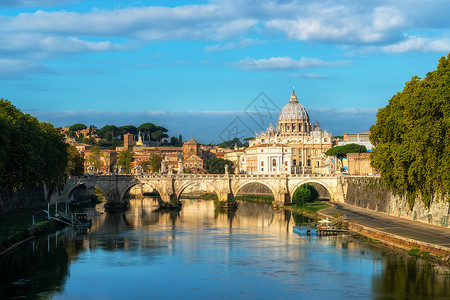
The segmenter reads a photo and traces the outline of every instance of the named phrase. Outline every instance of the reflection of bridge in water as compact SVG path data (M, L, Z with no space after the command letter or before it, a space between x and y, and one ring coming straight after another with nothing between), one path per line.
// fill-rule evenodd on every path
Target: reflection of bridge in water
M269 175L253 175L241 174L237 175L227 174L223 175L213 174L148 174L136 175L132 174L126 175L87 175L68 178L62 194L65 202L72 198L73 192L82 185L86 188L98 187L104 194L109 207L127 207L125 196L132 187L139 185L156 190L160 195L162 201L175 203L179 202L180 196L188 186L190 191L196 191L218 195L219 201L234 202L235 197L244 186L256 183L261 184L269 188L274 197L274 204L283 205L291 202L291 197L296 189L305 183L309 183L321 186L328 192L331 201L344 202L345 196L345 178L341 176L328 176L317 174L311 174L293 175L289 174Z

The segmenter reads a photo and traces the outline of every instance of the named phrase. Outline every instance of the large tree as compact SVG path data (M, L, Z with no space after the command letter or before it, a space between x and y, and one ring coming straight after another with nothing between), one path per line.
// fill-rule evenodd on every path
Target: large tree
M0 149L0 188L7 187L14 191L21 188L28 187L37 186L45 182L51 191L57 186L63 184L65 179L65 171L67 163L67 148L59 129L54 128L50 123L41 123L35 118L28 114L24 114L7 100L0 99L0 141L1 145Z
M353 143L349 144L348 144L340 146L336 146L330 149L325 152L325 155L330 156L336 156L341 162L341 167L342 165L342 160L347 157L348 152L349 153L362 153L367 152L367 150L365 146Z
M418 77L413 77L405 86L403 90L392 97L387 106L378 110L376 124L370 128L370 140L375 147L371 154L371 162L373 167L379 171L387 187L392 191L401 196L406 194L411 210L417 197L420 196L425 206L429 206L435 196L448 200L448 196L450 192L450 53L446 58L442 56L436 70L427 74L423 81Z
M120 151L119 158L117 164L117 165L122 166L125 173L129 173L131 171L133 159L134 152L132 150L128 149L121 152Z
M146 134L149 140L149 143L151 140L151 136L152 134L155 130L155 125L152 123L142 123L137 129L142 132Z
M68 162L66 170L66 175L69 176L79 176L83 174L84 168L83 163L83 159L80 154L74 146L70 145L68 147Z
M225 159L214 157L206 161L205 168L207 169L208 173L215 174L224 174L225 172L225 165L228 165L229 174L234 172L234 166L232 161Z
M73 124L73 125L69 127L69 131L78 131L86 129L87 127L86 125L79 123L75 124Z

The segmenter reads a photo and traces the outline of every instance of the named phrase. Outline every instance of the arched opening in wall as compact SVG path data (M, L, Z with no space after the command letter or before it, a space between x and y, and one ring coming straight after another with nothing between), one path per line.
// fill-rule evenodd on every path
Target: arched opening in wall
M131 186L125 190L122 197L123 201L127 201L130 206L135 206L133 205L140 201L146 200L146 202L156 204L160 201L160 195L158 191L153 187L147 184L140 183Z
M82 184L75 187L70 193L68 197L70 203L80 206L90 206L101 203L105 203L106 201L105 195L101 187L96 185L94 186L87 186Z
M319 200L328 201L331 199L331 196L327 188L320 184L315 182L308 182L308 184L314 187L317 191L319 195L318 198Z
M274 195L272 191L269 187L264 184L257 182L250 182L240 187L238 191L236 192L235 197L236 200L241 200L249 202L258 202L270 204L274 202Z
M314 213L323 208L326 208L328 205L322 202L330 200L330 194L327 188L321 184L316 182L303 182L296 187L291 193L291 200L294 205L304 208L308 211Z
M195 199L214 200L218 200L218 197L213 187L210 183L195 182L195 183L186 184L185 186L181 188L178 195L177 195L179 200L186 199Z

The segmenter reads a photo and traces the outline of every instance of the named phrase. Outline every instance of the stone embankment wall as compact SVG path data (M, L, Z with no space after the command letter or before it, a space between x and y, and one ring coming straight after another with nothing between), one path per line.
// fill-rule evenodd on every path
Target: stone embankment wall
M31 209L43 207L47 205L45 194L43 186L39 186L39 187L23 189L13 193L9 189L5 188L1 190L0 197L0 214L11 212L23 209Z
M420 199L416 199L413 210L410 210L406 199L392 194L386 190L385 185L381 178L377 177L346 177L347 190L345 199L345 203L372 210L386 213L395 216L409 219L431 224L445 227L449 227L450 207L450 203L442 200L436 199L432 202L429 208L425 207Z

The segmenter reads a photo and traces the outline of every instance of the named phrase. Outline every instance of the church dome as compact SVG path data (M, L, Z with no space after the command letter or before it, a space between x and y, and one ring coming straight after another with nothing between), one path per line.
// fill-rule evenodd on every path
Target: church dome
M302 120L308 122L309 122L309 116L306 110L298 101L298 99L296 95L294 90L290 98L290 102L281 110L278 121L287 121Z
M271 133L276 133L276 131L271 122L268 128L267 128L266 132Z

